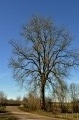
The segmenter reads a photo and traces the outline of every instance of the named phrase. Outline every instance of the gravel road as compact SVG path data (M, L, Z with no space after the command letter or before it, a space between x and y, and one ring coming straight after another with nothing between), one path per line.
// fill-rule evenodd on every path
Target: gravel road
M65 119L60 119L49 117L39 115L25 112L23 112L20 110L15 106L8 106L7 105L6 110L10 112L15 116L18 118L20 119L18 120L63 120Z

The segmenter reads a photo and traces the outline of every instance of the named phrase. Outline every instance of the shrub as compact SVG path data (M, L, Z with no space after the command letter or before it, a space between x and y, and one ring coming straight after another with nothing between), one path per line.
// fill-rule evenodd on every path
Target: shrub
M0 114L2 112L6 112L6 106L0 106Z

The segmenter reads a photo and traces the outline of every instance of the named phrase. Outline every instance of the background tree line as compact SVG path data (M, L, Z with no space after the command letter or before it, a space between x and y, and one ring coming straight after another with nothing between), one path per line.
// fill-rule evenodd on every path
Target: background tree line
M50 98L49 96L47 96L45 97L46 101L46 110L53 113L79 113L79 84L73 83L72 83L69 85L66 84L66 89L62 90L64 91L62 92L60 87L58 88L57 86L57 90L59 91L52 91L51 94ZM34 93L34 91L30 91L25 97L23 97L21 104L25 106L23 107L27 108L24 110L29 111L39 110L41 109L40 106L40 97L38 96L39 92L38 94Z
M55 90L51 91L51 96L47 96L45 97L46 103L45 101L46 105L46 111L48 111L54 113L79 113L79 84L75 83L72 83L69 85L66 84L66 89L64 89L62 93L61 89L62 88L57 86L56 91ZM0 104L1 108L3 106L8 106L6 105L13 106L11 105L16 106L20 106L21 110L22 108L22 107L27 111L34 111L39 110L41 109L40 104L41 101L40 100L39 92L35 91L29 91L29 93L22 98L19 96L17 96L15 100L13 99L7 99L7 98L6 94L2 91L0 91Z

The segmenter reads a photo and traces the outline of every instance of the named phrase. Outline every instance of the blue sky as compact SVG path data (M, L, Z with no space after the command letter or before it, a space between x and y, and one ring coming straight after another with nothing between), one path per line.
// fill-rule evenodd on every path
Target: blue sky
M20 38L20 34L22 27L22 25L28 22L32 16L32 15L36 15L36 14L45 16L53 18L56 24L60 26L60 25L64 25L71 33L73 37L73 42L72 46L75 48L79 48L79 0L0 0L0 91L4 91L6 94L8 98L15 98L18 96L25 96L23 95L27 93L26 92L25 90L20 88L15 80L13 80L12 75L11 69L9 68L8 67L9 60L11 55L11 47L8 42L9 40L14 39L18 39ZM78 82L79 78L79 70L74 70L71 72L73 76L68 78L69 81Z

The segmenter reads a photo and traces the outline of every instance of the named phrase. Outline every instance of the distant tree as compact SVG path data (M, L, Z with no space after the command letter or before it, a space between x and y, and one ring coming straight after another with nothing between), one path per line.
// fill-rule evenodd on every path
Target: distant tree
M21 103L21 97L19 96L17 96L16 101L17 105L20 105Z
M0 103L1 105L6 103L6 100L7 98L4 92L2 91L0 91Z
M27 97L24 96L22 100L22 105L25 105L23 106L28 107L28 101Z
M79 85L75 83L71 83L70 85L70 89L71 101L74 101L78 99L79 95Z
M65 105L64 107L64 103L65 103L67 99L67 95L68 91L67 85L64 80L63 80L61 84L57 84L55 85L55 89L53 91L53 95L54 93L56 97L58 102L60 103L61 112L65 112L66 110Z
M53 91L57 96L59 102L62 103L66 102L67 94L68 90L67 85L64 80L63 80L61 84L56 84L55 89Z
M40 89L41 105L41 109L45 110L45 91L46 85L51 86L55 85L53 84L56 80L60 85L61 83L63 78L67 77L68 74L70 69L71 68L77 65L79 65L79 56L78 52L70 49L71 41L72 39L68 31L65 29L61 27L59 28L54 24L50 18L48 18L37 16L33 16L35 17L32 17L31 21L25 25L23 27L22 35L24 38L20 43L12 41L10 41L11 46L12 44L13 50L12 57L9 64L11 65L9 66L13 69L14 77L15 78L20 82L21 82L21 84L25 81L29 81L30 85L32 83L31 87L35 86L35 89L38 85ZM23 45L23 41L24 39L24 43Z
M79 85L75 83L71 83L70 86L70 93L71 99L73 106L73 112L79 112Z

